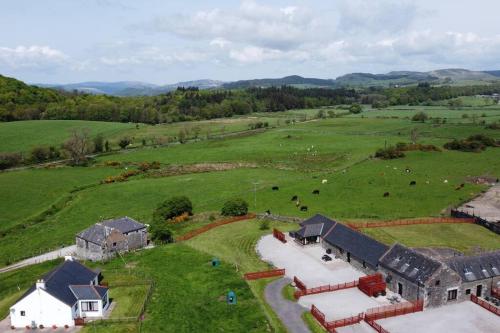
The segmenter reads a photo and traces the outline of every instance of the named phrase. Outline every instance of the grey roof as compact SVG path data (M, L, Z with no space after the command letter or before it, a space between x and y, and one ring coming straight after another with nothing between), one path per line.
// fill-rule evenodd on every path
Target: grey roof
M323 240L332 245L340 248L351 254L351 255L359 260L364 262L373 268L377 267L379 258L387 251L388 247L385 245L367 236L340 223L336 223L323 238Z
M100 286L88 285L70 285L69 288L73 293L75 297L79 300L100 300L105 295L108 290L108 288Z
M461 276L461 277L465 282L491 278L493 277L500 276L500 251L496 251L491 253L487 253L475 256L459 256L450 258L445 262L448 266Z
M71 306L78 300L70 289L70 285L89 285L90 283L98 274L80 263L72 260L67 260L50 272L43 276L43 280L45 281L45 288L44 290L64 303ZM22 299L36 289L36 284L35 284L19 299Z
M138 222L131 218L127 217L123 217L116 219L106 220L100 223L97 223L90 227L77 234L77 238L78 237L98 245L103 245L105 241L111 230L115 229L119 231L124 234L139 230L146 228L145 225Z
M299 237L304 238L306 237L321 236L325 225L324 223L320 223L318 224L309 224L304 226L298 231L296 233Z
M324 238L325 235L337 222L326 217L320 214L317 214L307 219L300 223L301 226L304 227L311 225L317 225L311 229L311 233L315 228L319 228L318 225L323 225L321 228L321 232L320 236Z
M107 220L103 221L102 224L109 227L116 229L125 234L131 232L139 230L146 228L146 226L129 217L125 216L120 218Z
M380 260L380 265L392 271L398 275L414 283L424 283L438 270L442 267L441 264L433 259L400 244L394 244Z

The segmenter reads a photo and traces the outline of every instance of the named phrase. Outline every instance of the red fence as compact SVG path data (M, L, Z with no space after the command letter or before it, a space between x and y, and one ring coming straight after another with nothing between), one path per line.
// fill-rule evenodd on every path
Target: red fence
M255 214L251 213L250 214L244 215L218 221L204 226L198 229L192 231L176 239L178 241L184 241L192 238L198 235L208 231L219 226L228 224L244 220L253 219L255 218Z
M256 272L248 273L244 274L244 278L247 280L254 280L264 278L272 277L281 276L285 275L285 269L274 269L276 270L272 270L260 272Z
M358 315L338 320L331 321L329 322L325 322L325 325L327 329L328 330L332 329L351 325L356 324L363 320L364 316L364 313L363 313L358 314Z
M273 229L273 236L282 242L285 243L287 242L285 236L285 234L277 229Z
M316 320L323 326L325 325L325 317L324 313L323 313L314 305L312 305L311 309L311 313Z
M402 315L415 312L423 311L423 300L419 300L414 302L407 302L399 304L380 307L369 309L366 311L365 318L366 321L371 321L391 317Z
M471 294L471 301L475 303L489 311L499 316L500 316L500 308L497 307L479 298L475 295Z
M298 278L295 275L293 280L296 286L299 290L306 290L307 288L305 284Z
M386 285L381 274L377 272L377 274L367 276L359 278L359 283L358 288L363 292L370 297L375 296L381 293L385 293Z
M500 299L500 288L492 288L491 292L492 296L493 296Z
M476 221L472 218L462 218L444 217L442 218L431 218L413 219L399 220L389 221L371 222L349 223L348 222L348 226L354 229L373 228L402 226L422 224L456 224L465 223L472 224Z
M385 329L379 324L372 320L368 321L365 320L367 323L369 325L375 330L379 333L391 333Z
M326 292L330 292L340 290L351 288L358 286L358 281L351 281L353 282L349 282L335 285L326 285L318 287L307 289L303 289L297 290L294 294L294 298L298 299L303 296L317 294Z

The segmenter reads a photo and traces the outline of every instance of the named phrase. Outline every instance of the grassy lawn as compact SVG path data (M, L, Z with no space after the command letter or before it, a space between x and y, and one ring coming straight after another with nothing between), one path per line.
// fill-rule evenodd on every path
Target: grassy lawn
M396 227L370 228L364 229L363 232L389 245L398 242L410 247L446 247L455 249L467 253L478 247L484 250L495 250L500 249L500 236L479 225L467 224L439 224L437 225L417 225Z
M118 286L113 286L111 283L110 287L109 296L112 302L116 302L115 308L113 310L110 317L111 319L130 318L137 318L140 314L142 308L143 300L145 300L147 293L149 289L149 285L140 285Z
M142 329L143 332L193 332L201 329L205 332L264 332L268 330L269 325L258 301L232 264L222 261L220 266L215 268L210 265L212 256L195 250L183 244L173 244L134 254L126 255L124 259L128 265L133 265L135 270L143 273L155 280L155 286L150 303L148 304ZM98 266L103 269L103 276L108 271L115 272L122 269L125 275L127 271L122 260L116 259L108 263ZM237 304L233 306L226 303L225 299L226 295L231 289L237 294Z
M312 333L325 333L327 332L317 321L312 315L310 312L305 312L302 317L304 321Z

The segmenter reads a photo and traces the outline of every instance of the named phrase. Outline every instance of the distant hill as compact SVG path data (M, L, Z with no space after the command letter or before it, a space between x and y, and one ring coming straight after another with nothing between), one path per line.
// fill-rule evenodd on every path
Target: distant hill
M231 89L241 88L256 87L266 87L287 85L291 86L308 87L323 87L330 88L335 86L335 80L329 79L305 78L300 76L294 75L281 78L277 78L273 79L272 78L264 79L242 80L233 82L225 83L222 88Z
M33 84L40 87L52 88L67 91L76 91L93 94L104 94L118 96L150 96L157 95L177 89L177 87L197 87L201 89L208 89L221 86L224 83L220 81L204 79L205 80L188 81L165 85L158 85L141 82L133 81L107 82L87 82L67 84Z

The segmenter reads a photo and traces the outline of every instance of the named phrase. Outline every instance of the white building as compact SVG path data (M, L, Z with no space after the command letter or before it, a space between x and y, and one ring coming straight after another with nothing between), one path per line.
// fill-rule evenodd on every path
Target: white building
M74 326L76 318L91 318L102 317L109 304L108 288L98 285L99 272L93 271L68 256L63 263L40 279L10 308L10 315L11 325L15 327L24 327L28 326L33 328L42 326L50 328L54 325L58 327L69 326Z

